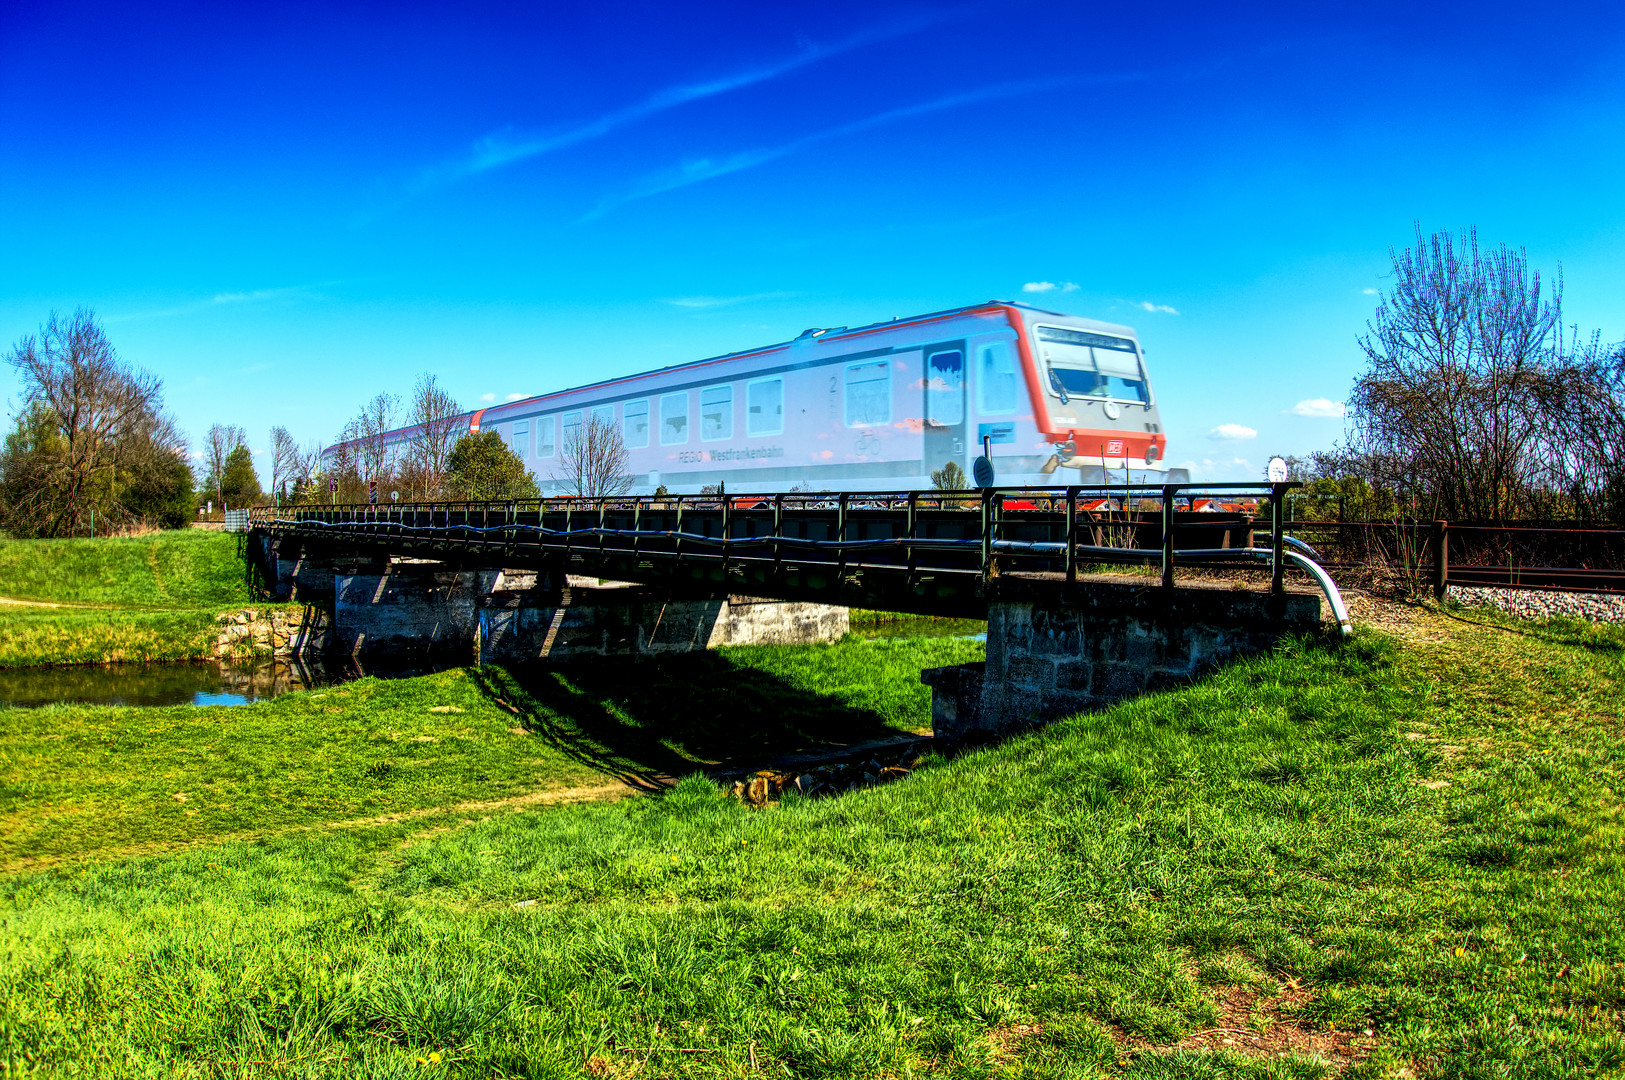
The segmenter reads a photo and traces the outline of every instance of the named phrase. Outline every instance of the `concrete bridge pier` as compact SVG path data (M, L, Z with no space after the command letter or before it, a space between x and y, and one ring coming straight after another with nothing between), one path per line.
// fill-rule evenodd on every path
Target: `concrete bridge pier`
M1095 578L1062 589L1057 583L1015 579L998 580L988 603L987 662L926 670L920 679L933 688L934 735L950 744L991 740L1065 716L1192 680L1237 657L1267 649L1282 636L1316 631L1322 618L1319 594L1292 590L1278 595L1234 589L1227 586L1184 585L1168 590L1146 585L1145 580Z

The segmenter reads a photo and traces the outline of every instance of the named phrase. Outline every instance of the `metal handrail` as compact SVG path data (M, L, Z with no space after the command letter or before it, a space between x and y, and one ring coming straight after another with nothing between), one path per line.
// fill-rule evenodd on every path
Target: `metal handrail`
M1284 534L1281 506L1293 483L1227 483L1162 485L1142 484L941 491L593 497L577 496L478 502L423 502L256 508L252 517L257 527L362 531L397 538L412 534L454 535L470 542L491 543L494 537L509 551L524 536L561 543L572 553L578 541L595 540L600 555L607 541L624 540L640 557L652 554L645 541L667 540L673 557L719 550L724 563L741 552L769 546L776 565L785 551L832 552L839 573L844 573L847 554L889 550L903 551L911 577L920 551L976 551L975 563L985 578L997 574L1002 559L1060 560L1069 580L1075 580L1078 562L1162 563L1162 586L1172 588L1174 565L1251 559L1247 549L1174 548L1175 529L1233 527L1233 520L1175 522L1174 512L1181 503L1190 508L1202 495L1243 495L1269 501L1271 548L1300 547L1314 556L1313 549ZM1160 513L1162 545L1157 550L1078 543L1078 529L1111 522L1116 514L1146 513L1153 508ZM975 538L920 537L916 534L921 511L980 513ZM847 538L852 515L870 511L904 512L904 535L860 540ZM786 524L805 511L835 512L835 539L823 540L787 535ZM1044 523L1034 514L1063 514L1065 530L1060 541L1010 539L1009 527ZM735 537L734 512L772 512L771 534ZM722 513L720 537L684 528L684 518L706 511ZM673 529L645 528L647 514L676 511ZM634 528L613 528L604 524L610 511L631 511ZM1280 567L1272 565L1271 592L1283 590ZM1135 529L1151 524L1147 516L1124 520ZM563 529L547 526L547 517L563 514ZM596 525L575 528L578 513ZM534 514L534 524L519 519ZM454 507L462 520L452 522Z

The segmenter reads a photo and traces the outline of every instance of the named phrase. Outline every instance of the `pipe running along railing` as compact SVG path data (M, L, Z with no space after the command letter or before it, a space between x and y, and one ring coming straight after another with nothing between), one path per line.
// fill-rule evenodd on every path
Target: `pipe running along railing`
M513 550L529 545L570 554L629 554L636 559L719 560L723 563L827 563L843 576L855 569L994 576L1002 571L1060 571L1070 583L1083 565L1158 565L1163 588L1173 588L1175 566L1255 565L1261 560L1271 567L1271 592L1282 592L1287 565L1299 567L1323 590L1345 636L1352 631L1345 604L1311 547L1283 533L1284 494L1298 484L1223 484L1083 486L885 493L788 493L755 495L571 496L526 500L255 507L253 526L273 533L377 541L420 540ZM1269 548L1254 547L1252 515L1263 504L1269 515ZM1177 546L1176 541L1218 533L1219 545ZM1141 546L1142 536L1157 538L1158 547Z

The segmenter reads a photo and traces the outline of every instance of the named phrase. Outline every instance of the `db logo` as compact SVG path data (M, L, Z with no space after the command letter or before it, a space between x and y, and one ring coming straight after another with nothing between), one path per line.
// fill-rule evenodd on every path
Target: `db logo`
M1106 452L1108 456L1115 456L1122 455L1125 451L1125 442L1122 440L1111 440L1106 445Z

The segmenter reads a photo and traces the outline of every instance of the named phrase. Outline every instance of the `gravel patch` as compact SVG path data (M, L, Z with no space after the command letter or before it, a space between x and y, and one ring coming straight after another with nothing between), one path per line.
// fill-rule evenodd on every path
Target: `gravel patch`
M1550 590L1452 586L1447 589L1446 598L1462 605L1493 607L1521 618L1538 619L1566 617L1595 622L1625 623L1625 596Z

